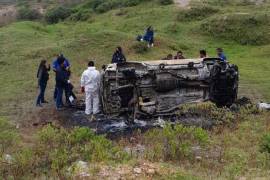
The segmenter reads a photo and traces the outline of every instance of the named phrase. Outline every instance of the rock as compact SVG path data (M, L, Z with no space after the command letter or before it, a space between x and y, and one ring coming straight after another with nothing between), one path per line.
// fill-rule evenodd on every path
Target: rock
M202 159L202 157L201 156L197 156L194 158L198 161L201 161Z
M260 110L270 110L270 104L268 103L260 103L257 105Z
M142 172L141 168L135 168L133 169L134 173L139 174L143 173Z
M152 175L154 175L156 173L155 169L147 169L146 173Z
M78 178L90 177L91 176L89 172L89 166L87 162L81 161L79 161L77 162L71 166L68 170L71 174L72 172L72 176L74 176Z
M8 154L6 154L4 155L4 159L7 163L11 164L13 160L12 156Z

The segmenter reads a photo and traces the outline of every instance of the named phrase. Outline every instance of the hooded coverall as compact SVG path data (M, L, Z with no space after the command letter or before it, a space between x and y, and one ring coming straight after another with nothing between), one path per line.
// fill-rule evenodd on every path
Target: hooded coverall
M88 69L83 72L81 79L81 87L84 87L85 91L86 99L85 103L86 105L85 113L88 115L92 114L96 114L99 113L99 95L100 79L100 75L99 71L97 71L95 67L88 67Z

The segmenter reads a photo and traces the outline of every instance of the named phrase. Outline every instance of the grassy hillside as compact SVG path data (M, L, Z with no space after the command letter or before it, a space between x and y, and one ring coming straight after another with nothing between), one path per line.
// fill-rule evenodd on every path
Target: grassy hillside
M215 56L215 47L223 47L230 61L238 65L240 69L241 77L241 92L248 94L253 93L251 89L256 89L256 94L251 94L251 96L258 97L262 97L266 100L270 100L270 95L268 90L270 86L269 82L270 78L269 73L270 63L268 59L270 46L267 42L262 45L242 45L233 39L226 39L227 35L221 36L218 34L214 37L203 29L201 24L211 22L214 18L227 17L228 13L232 16L241 16L235 13L241 13L244 17L246 12L251 17L253 11L257 9L259 13L269 13L269 6L233 6L229 5L224 7L214 6L219 12L210 15L199 20L191 15L191 19L187 20L182 20L178 18L180 13L186 13L185 10L178 9L173 5L165 6L161 6L154 2L150 2L137 6L118 10L113 10L103 14L94 14L85 22L80 22L68 21L52 25L48 25L37 22L17 22L0 29L1 51L0 64L1 62L1 72L0 81L2 85L0 88L1 109L15 101L22 101L34 97L36 83L35 72L40 59L45 58L51 62L56 53L62 52L70 59L73 66L74 80L78 77L85 67L85 64L88 58L96 59L99 67L103 64L109 63L115 46L120 45L124 47L124 50L129 60L159 59L165 56L169 53L173 53L179 49L183 51L186 57L198 57L198 50L205 48L208 52L210 56ZM143 54L137 54L133 47L136 43L135 38L138 34L142 34L144 30L149 25L153 25L156 31L156 47ZM229 28L228 33L239 33L241 38L241 32ZM246 31L256 32L262 30L255 28L251 29L247 27ZM269 25L264 24L264 28L269 29ZM265 39L269 37L269 34L264 34ZM266 18L264 23L268 22ZM219 25L215 24L213 28ZM17 99L18 96L22 98Z
M186 58L197 58L199 49L206 49L210 57L216 55L214 50L218 47L223 47L230 62L238 65L240 72L240 94L248 96L255 100L270 101L270 63L269 59L270 53L270 23L269 19L270 9L270 2L259 5L229 0L224 4L219 0L209 1L192 1L190 9L181 9L173 5L162 6L156 1L144 2L136 6L112 10L105 13L91 12L89 18L85 21L76 21L68 19L56 24L47 24L42 21L22 21L0 28L0 116L5 116L12 121L23 120L24 115L31 120L39 111L33 111L37 90L36 70L40 60L44 58L51 62L58 52L62 52L70 59L72 66L72 80L78 91L79 87L79 78L86 65L88 59L95 59L99 68L104 64L110 63L112 54L116 46L122 46L129 61L138 60L161 59L169 53L174 53L178 50L182 50ZM260 151L261 141L262 136L269 131L269 113L255 114L248 109L244 109L238 114L220 114L232 121L229 127L219 127L213 131L206 132L210 142L207 150L214 155L220 153L219 157L207 158L203 161L185 158L173 163L165 157L153 158L146 157L161 169L159 178L168 179L170 175L174 174L176 179L199 179L192 176L203 177L200 179L233 179L246 176L252 179L256 177L269 177L269 154ZM63 137L71 138L65 130L53 130L48 126L42 133L50 138L57 137L55 141L57 145L55 152L47 155L53 159L61 154L60 162L53 162L53 168L59 167L63 159L68 159L70 144L61 144ZM137 43L135 39L138 34L142 34L145 28L150 25L154 26L156 33L156 46L140 54L136 50ZM95 143L98 149L107 146L100 152L109 154L108 163L115 162L111 150L111 146ZM54 87L54 76L52 72L47 95L52 102L52 91ZM157 136L153 133L149 142L162 146L160 139L165 137ZM42 153L50 151L50 143L33 145L39 151L39 145L49 148ZM139 166L137 160L132 159L128 166ZM27 128L23 131L32 139L32 135ZM80 153L79 149L75 149L76 159ZM205 133L199 133L198 137L205 138ZM51 133L60 133L65 135L61 137ZM81 142L75 142L76 147L80 147ZM101 167L92 167L94 172ZM121 141L116 143L117 147L122 145ZM82 9L86 7L79 6L75 8ZM53 169L57 175L59 169ZM227 111L220 110L214 114ZM88 151L83 151L83 155L87 154ZM101 142L106 142L101 138ZM23 168L25 164L20 164ZM58 151L59 147L63 148Z

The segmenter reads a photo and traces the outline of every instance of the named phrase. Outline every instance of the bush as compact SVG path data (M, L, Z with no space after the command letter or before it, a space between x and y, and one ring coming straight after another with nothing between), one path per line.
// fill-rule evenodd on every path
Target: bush
M172 0L158 0L158 2L162 5L166 5L173 4L175 2Z
M5 152L6 154L8 150L12 150L14 147L14 146L18 145L19 140L19 136L14 126L13 126L6 120L0 117L0 157L2 157Z
M92 15L93 11L91 10L86 9L82 9L78 11L79 12L73 13L70 17L70 19L74 21L85 21L89 19Z
M42 16L39 12L39 11L35 9L31 9L27 7L23 7L19 9L18 12L17 18L23 20L36 20L41 18Z
M149 51L149 49L146 42L138 42L132 46L132 48L135 52L135 53L139 54L143 54Z
M270 19L269 15L265 14L254 15L252 14L231 14L233 15L228 15L221 17L215 17L208 20L201 24L201 31L207 34L217 38L221 38L229 40L233 40L243 45L262 45L270 43L270 36L268 31L270 24Z
M75 128L72 130L68 131L62 128L56 128L52 126L47 126L37 133L35 143L31 149L20 148L21 150L16 149L14 153L11 154L11 162L5 163L5 166L0 166L0 177L12 177L16 179L24 178L28 179L32 179L31 177L38 177L45 173L49 174L52 177L57 177L61 179L66 179L67 174L66 170L75 162L79 160L83 161L98 162L114 162L119 163L129 159L128 155L118 147L112 144L112 142L103 136L97 136L88 128ZM2 141L2 137L0 135L0 142ZM10 128L8 131L11 132Z
M214 123L215 121L215 125L223 124L224 123L234 123L235 119L235 117L234 115L229 109L225 108L219 108L213 103L208 102L206 103L188 104L181 106L180 107L178 113L180 115L186 115L191 116L204 118L212 120Z
M135 6L143 2L148 1L152 1L150 0L88 0L82 7L82 8L87 9L91 9L95 11L95 12L102 13L109 11L113 9L125 7L128 7Z
M68 8L63 7L59 6L61 7L54 8L48 11L45 16L45 20L49 23L51 24L55 23L59 23L57 22L64 20L69 17L72 13L72 10Z
M219 10L210 6L202 6L198 7L193 7L190 9L184 10L178 13L177 18L180 21L184 21L197 20L201 20L214 14L218 12Z
M224 168L225 174L226 172L229 179L234 179L242 173L245 169L247 165L249 156L248 155L244 150L236 148L229 148L225 153L225 157L224 157L227 161L228 162Z
M173 126L167 124L164 129L161 130L157 129L151 130L144 135L144 141L147 148L146 157L151 160L161 159L167 161L174 161L181 160L185 158L191 158L192 152L191 148L196 145L203 147L208 144L209 136L208 138L208 133L204 130L200 128L190 127L185 127L182 125L177 125Z
M262 152L265 152L270 153L270 133L268 133L264 135L261 140L261 145L260 146L262 147L260 148Z

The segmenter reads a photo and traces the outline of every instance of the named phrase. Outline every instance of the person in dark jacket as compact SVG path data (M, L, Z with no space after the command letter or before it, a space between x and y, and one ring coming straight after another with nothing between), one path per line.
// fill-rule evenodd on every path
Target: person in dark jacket
M206 50L201 50L199 51L200 57L201 58L207 58L207 54Z
M184 55L183 57L183 52L182 51L178 51L176 55L175 54L174 59L185 59Z
M148 47L153 47L154 45L154 31L152 27L153 26L149 26L146 30L144 37L143 35L143 40L147 42L148 42Z
M44 95L45 97L45 92L47 84L47 82L49 79L49 73L48 73L50 70L50 65L45 64L48 62L46 60L42 60L40 63L37 74L38 81L38 85L40 90L40 92L37 98L36 105L37 106L42 107L42 103L47 103L47 101L45 101Z
M62 95L63 97L63 92L65 89L69 84L70 83L68 73L65 68L64 61L61 61L60 67L61 68L57 69L56 74L56 87L57 91L56 104L56 109L60 111L63 106Z
M70 66L71 66L68 59L62 54L59 54L53 62L52 68L53 66L53 71L55 72L60 68L60 64L64 61L64 66L67 72L68 71L70 74ZM56 101L57 94L57 90L55 86L54 95L54 100ZM69 102L67 94L67 90L65 88L66 101L69 105Z
M112 59L112 63L121 63L126 62L126 59L122 51L122 49L120 46L116 48L116 50L113 55Z

